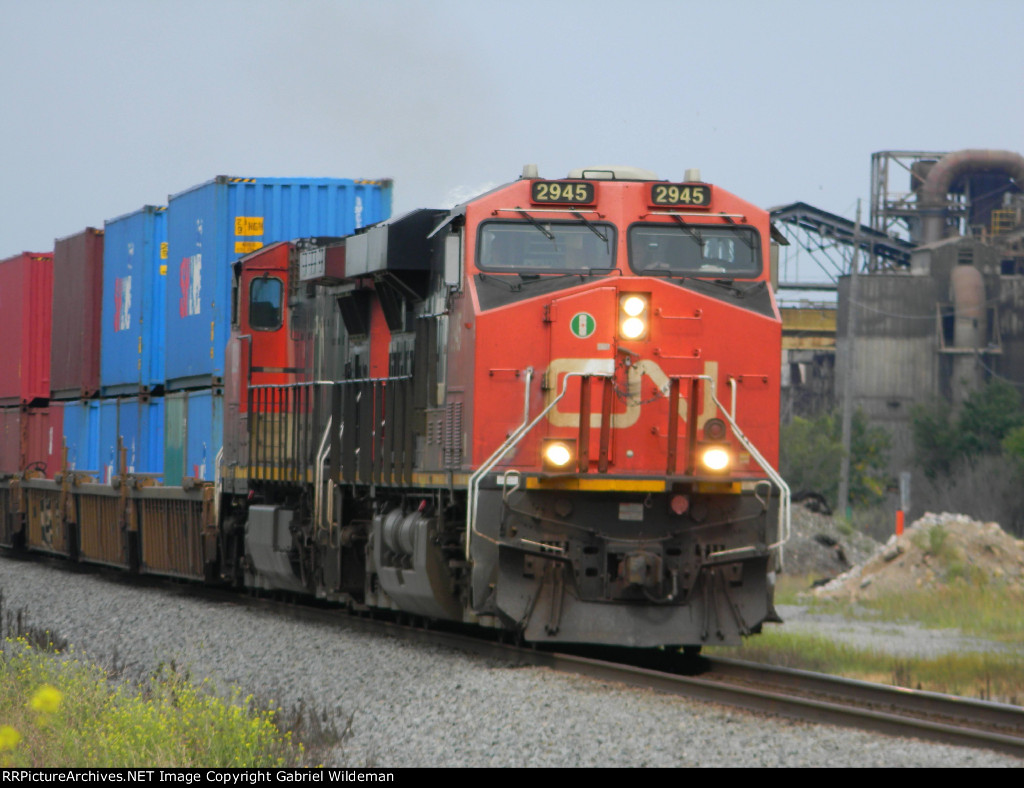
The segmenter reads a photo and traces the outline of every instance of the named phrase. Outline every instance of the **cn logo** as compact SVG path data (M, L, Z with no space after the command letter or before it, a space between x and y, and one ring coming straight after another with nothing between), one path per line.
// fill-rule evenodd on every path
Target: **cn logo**
M131 329L131 276L115 278L114 299L114 332Z
M587 338L593 334L596 328L596 322L593 316L585 312L580 312L573 316L570 322L570 331L578 338L583 339Z
M179 308L181 317L200 314L201 302L201 254L198 253L189 257L183 258L180 267L180 279L181 295Z

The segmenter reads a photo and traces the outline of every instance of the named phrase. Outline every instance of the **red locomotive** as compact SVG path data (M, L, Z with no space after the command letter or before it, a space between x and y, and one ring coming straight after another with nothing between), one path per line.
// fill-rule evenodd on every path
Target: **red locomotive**
M633 168L593 168L548 181L532 173L447 211L421 210L341 239L312 239L269 246L235 263L234 322L226 363L224 448L215 500L218 510L203 546L207 569L234 584L307 593L351 604L505 628L536 642L584 642L636 646L732 644L776 617L772 602L774 572L788 529L788 490L777 474L781 324L770 282L769 214L691 173L684 182L667 182Z

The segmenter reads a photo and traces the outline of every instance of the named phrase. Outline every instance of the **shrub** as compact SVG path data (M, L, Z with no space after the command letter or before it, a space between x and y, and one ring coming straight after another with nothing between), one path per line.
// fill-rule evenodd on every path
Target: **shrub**
M1024 498L1020 491L1024 486L1024 412L1020 395L1012 385L997 379L973 392L957 413L949 404L941 403L916 407L912 412L915 458L926 479L914 482L915 510L947 511L964 513L980 520L999 522L1007 531L1019 535L1024 534Z
M1011 452L1017 452L1024 459L1024 410L1021 406L1021 396L1013 386L997 379L972 393L957 413L948 403L940 402L929 405L918 405L911 411L916 461L929 478L950 474L957 463L987 454L999 455L1008 441Z
M780 471L794 491L811 490L822 494L834 509L837 503L840 469L843 452L841 440L841 419L837 411L822 414L813 419L795 417L791 423L783 427L780 436ZM888 485L887 458L890 442L889 434L881 427L869 427L863 414L857 410L852 421L850 466L850 500L852 505L860 507L868 506L883 499Z

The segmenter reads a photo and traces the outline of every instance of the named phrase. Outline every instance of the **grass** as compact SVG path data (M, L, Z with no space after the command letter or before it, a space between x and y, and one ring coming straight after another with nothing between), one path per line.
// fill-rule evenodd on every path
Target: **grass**
M967 559L962 550L951 543L948 531L940 525L912 535L915 545L934 559L937 582L926 588L913 588L900 593L890 593L872 598L864 597L855 602L839 599L822 599L805 594L811 584L811 576L780 576L775 597L778 603L808 605L813 612L840 614L849 618L898 623L913 622L930 629L958 629L965 634L1013 645L1024 645L1024 588L1002 576L991 575Z
M948 586L927 591L918 589L900 596L887 596L874 600L866 600L859 604L882 620L897 622L913 621L927 628L940 629L958 629L969 635L1015 645L1024 645L1024 596L992 584L979 584L957 580ZM841 611L852 609L845 605L837 605L837 609Z
M899 657L871 650L858 649L823 637L766 629L762 634L748 640L738 649L707 649L710 654L843 676L858 679L957 695L997 700L1018 705L1024 704L1024 656L1004 653L957 652L930 658Z
M777 576L774 597L775 604L790 605L808 605L806 594L811 587L813 583L820 575L812 573L797 575L782 574Z
M958 652L930 658L900 657L838 643L827 638L768 628L759 636L748 639L740 649L709 652L749 660L946 693L1024 704L1024 653L989 652ZM918 590L856 601L818 599L805 594L814 576L780 576L776 588L776 604L807 605L813 612L836 614L852 619L867 620L882 625L913 623L932 629L957 629L966 634L1015 646L1024 645L1024 597L1016 586L969 572L956 573L957 557L942 533L933 531L921 536L929 540L929 552L946 560L954 570L952 581L928 590Z
M40 629L26 626L22 615L5 617L9 636L0 641L0 767L290 767L314 764L350 733L351 719L340 733L329 715L300 707L287 713L233 689L225 697L208 681L196 683L173 665L162 665L143 682L116 681L118 676L76 656L65 642Z

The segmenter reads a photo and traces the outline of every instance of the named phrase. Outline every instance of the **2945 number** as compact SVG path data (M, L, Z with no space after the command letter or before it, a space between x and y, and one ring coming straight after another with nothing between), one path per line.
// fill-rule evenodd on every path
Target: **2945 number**
M531 190L531 198L534 203L555 203L586 204L593 203L595 196L595 189L593 183L581 182L549 181L537 181L532 183Z
M711 202L711 189L708 185L684 184L653 184L651 194L651 203L655 205L665 205L678 206L683 205L691 207L708 207Z

